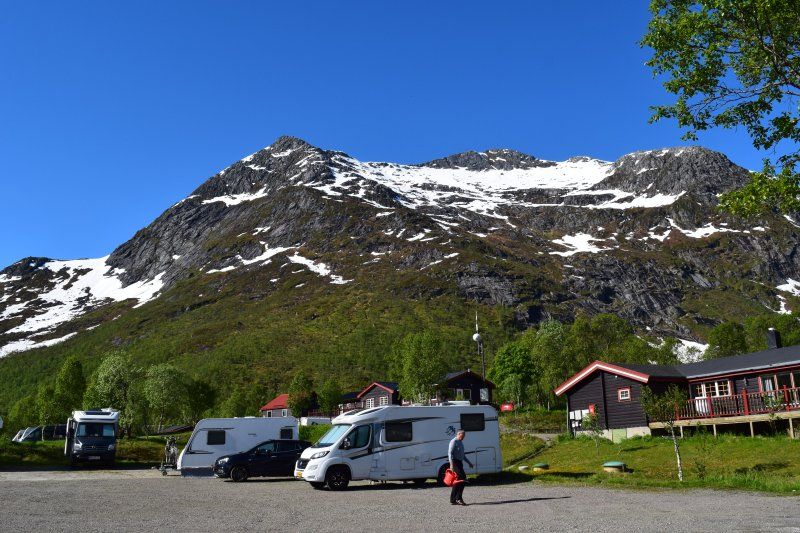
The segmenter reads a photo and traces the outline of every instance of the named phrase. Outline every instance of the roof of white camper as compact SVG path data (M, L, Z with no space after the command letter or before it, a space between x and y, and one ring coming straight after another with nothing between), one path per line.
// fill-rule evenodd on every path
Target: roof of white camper
M78 422L83 421L91 421L117 423L119 416L119 411L111 408L105 408L103 409L98 409L83 411L75 411L73 414L73 419Z

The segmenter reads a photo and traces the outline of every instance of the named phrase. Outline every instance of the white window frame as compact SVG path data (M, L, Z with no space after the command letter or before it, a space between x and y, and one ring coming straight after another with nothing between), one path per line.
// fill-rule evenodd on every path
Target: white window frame
M287 417L288 411L287 413L287 409L282 409L281 414L282 417Z
M267 417L271 418L273 415L272 410L267 410L266 413L266 417Z
M366 399L365 406L368 409L374 408L374 397L371 397Z
M727 397L732 395L732 385L730 380L714 380L716 381L711 381L694 384L696 394L698 385L702 393L701 395L696 395L695 398L722 397ZM719 383L727 383L727 394L720 394L720 390Z
M626 402L631 401L631 387L624 387L617 390L618 396L618 402Z
M381 395L379 399L379 406L388 406L389 404L389 399L388 395Z

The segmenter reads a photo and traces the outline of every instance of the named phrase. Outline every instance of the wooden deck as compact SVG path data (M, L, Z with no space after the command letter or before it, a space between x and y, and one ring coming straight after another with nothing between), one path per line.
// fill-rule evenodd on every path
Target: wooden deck
M716 427L721 425L744 424L749 424L751 436L755 435L753 424L757 422L770 422L771 414L760 413L760 414L721 416L677 420L674 425L681 429L681 435L683 435L683 428L687 427L704 426L711 426L716 436ZM800 435L800 423L795 423L796 420L800 419L800 410L793 410L776 412L771 416L776 420L789 420L789 435L793 438ZM649 423L650 429L665 429L664 423L653 423Z

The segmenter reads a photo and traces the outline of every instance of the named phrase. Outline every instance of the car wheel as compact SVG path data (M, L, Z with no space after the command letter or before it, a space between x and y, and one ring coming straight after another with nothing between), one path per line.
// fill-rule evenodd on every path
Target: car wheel
M328 472L326 476L326 483L331 490L337 491L346 489L350 480L350 474L348 469L344 467L333 467Z
M413 480L414 485L418 487L422 487L426 484L427 480L426 478L418 478Z
M323 482L309 482L309 483L313 489L319 490L323 489L325 487L325 483Z
M247 480L248 474L245 468L236 466L232 469L230 473L230 479L235 482L241 482Z
M436 482L437 482L437 486L441 486L439 487L445 486L444 481L445 474L447 469L449 468L449 464L444 464L439 469Z

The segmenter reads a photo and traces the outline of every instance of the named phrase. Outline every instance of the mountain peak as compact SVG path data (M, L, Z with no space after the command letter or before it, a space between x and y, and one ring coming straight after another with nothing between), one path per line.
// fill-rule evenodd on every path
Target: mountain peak
M470 170L477 171L494 169L499 170L526 169L538 167L545 167L555 165L553 163L540 160L535 157L512 149L494 148L482 152L470 151L460 153L423 163L417 166L445 169L464 168Z

